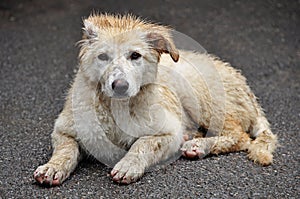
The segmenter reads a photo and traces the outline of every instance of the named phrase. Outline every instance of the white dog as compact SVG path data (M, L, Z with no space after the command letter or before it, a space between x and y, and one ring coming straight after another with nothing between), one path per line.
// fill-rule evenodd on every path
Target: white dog
M170 29L163 26L144 22L132 16L91 15L88 19L84 20L83 38L80 42L81 48L79 56L80 60L80 67L69 93L63 110L56 121L52 136L53 154L48 163L37 168L33 176L40 184L56 185L61 184L76 167L84 151L106 164L113 167L111 174L114 181L127 184L135 181L142 176L146 168L173 157L179 152L189 158L201 157L209 153L216 154L237 151L246 150L250 159L263 165L272 164L273 154L277 144L277 138L271 131L267 120L253 93L247 85L244 77L236 70L229 65L208 54L203 54L186 51L177 50L170 36ZM211 137L203 137L198 128L216 135Z

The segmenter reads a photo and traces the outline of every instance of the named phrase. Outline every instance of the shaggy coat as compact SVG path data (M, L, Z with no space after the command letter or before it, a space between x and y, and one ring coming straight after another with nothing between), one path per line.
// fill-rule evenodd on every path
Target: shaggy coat
M37 168L33 177L41 184L57 185L62 183L76 167L83 154L90 154L105 164L112 167L111 175L114 181L127 184L135 181L141 177L147 168L163 161L178 157L178 152L188 158L202 157L210 153L217 154L244 150L248 152L248 158L262 165L268 165L272 163L273 155L277 142L277 138L271 131L267 120L260 106L241 73L212 55L181 50L177 50L170 35L170 28L145 22L132 16L92 15L84 21L83 38L79 43L81 47L79 55L80 65L78 72L68 94L64 108L56 121L52 135L53 154L48 163Z

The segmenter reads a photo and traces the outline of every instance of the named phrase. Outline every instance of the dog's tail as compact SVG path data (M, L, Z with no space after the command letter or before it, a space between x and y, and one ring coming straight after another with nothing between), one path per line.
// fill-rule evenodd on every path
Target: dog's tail
M257 118L250 135L255 139L251 141L251 142L248 148L248 153L249 151L248 157L254 161L259 163L264 166L266 166L272 163L273 159L273 155L272 154L276 148L278 144L277 136L272 133L269 126L270 126L267 120L264 116L263 114Z

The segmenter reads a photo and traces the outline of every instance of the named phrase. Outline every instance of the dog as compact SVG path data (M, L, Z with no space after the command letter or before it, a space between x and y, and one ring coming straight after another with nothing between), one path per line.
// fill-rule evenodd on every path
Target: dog
M273 159L273 153L277 145L277 136L272 133L267 120L261 107L240 72L216 57L207 53L200 53L177 49L171 36L171 28L144 21L132 15L91 14L84 22L82 39L79 43L80 47L79 58L79 68L74 81L68 93L64 107L55 123L52 138L53 153L49 162L37 168L34 173L34 178L38 183L52 186L60 184L65 181L85 154L90 154L105 164L113 168L110 174L113 180L118 183L127 184L137 181L144 173L147 168L167 160L180 154L188 158L199 158L209 154L219 154L240 151L247 151L249 159L264 166L271 164Z

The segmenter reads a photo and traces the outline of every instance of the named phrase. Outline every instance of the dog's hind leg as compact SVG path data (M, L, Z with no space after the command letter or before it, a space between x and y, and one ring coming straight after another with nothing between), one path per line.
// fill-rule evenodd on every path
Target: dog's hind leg
M271 164L273 159L273 153L277 146L277 136L272 133L269 127L269 125L265 117L259 117L256 122L251 133L249 134L243 131L239 123L234 120L226 120L224 129L220 136L205 138L198 138L185 142L182 148L183 156L190 158L202 157L210 153L212 154L216 154L239 151L243 150L248 151L248 158L264 166ZM250 137L250 135L255 139L253 141Z
M262 165L266 166L272 163L273 157L272 153L273 153L277 146L277 136L272 133L269 127L269 123L268 123L266 118L262 116L258 118L257 117L256 123L254 126L253 130L251 133L251 135L254 139L251 143L248 148L248 157L255 162L257 162Z
M248 134L244 132L240 124L235 120L229 118L225 120L225 125L223 130L219 136L204 138L196 138L192 140L185 142L181 149L184 156L188 158L202 157L210 153L213 154L217 154L247 150L250 144L251 140Z

